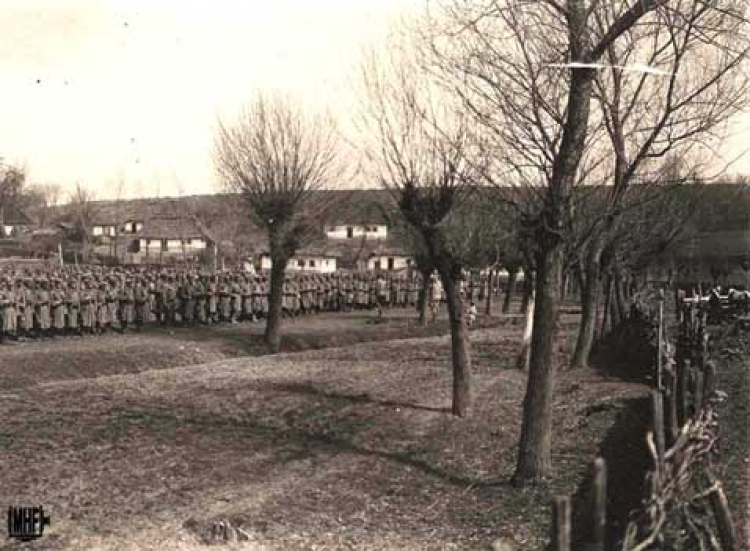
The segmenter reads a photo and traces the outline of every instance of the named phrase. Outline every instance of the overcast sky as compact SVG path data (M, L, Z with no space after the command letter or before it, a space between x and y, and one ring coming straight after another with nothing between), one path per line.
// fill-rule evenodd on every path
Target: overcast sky
M218 190L211 155L217 117L231 117L254 91L281 90L320 108L328 108L346 124L354 103L352 77L363 49L382 41L392 21L423 4L417 0L0 0L0 87L2 91L0 153L5 161L25 165L33 182L57 182L69 189L78 181L97 190L99 197L111 196L115 181L123 179L127 196L192 194ZM750 118L746 117L735 128L736 137L724 149L728 158L750 146ZM750 157L746 157L732 172L750 173Z

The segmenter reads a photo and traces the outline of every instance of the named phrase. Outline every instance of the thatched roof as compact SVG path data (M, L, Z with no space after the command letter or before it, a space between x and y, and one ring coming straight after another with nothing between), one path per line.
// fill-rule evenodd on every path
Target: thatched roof
M187 216L173 216L169 217L155 217L147 220L138 235L143 238L158 239L170 238L175 239L179 238L182 239L203 238L213 241L212 237L202 225L195 218Z

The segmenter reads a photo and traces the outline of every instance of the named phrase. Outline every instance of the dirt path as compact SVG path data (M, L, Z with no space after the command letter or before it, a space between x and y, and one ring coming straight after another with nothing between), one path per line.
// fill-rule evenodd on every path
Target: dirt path
M266 350L262 342L263 322L208 327L168 328L149 327L146 331L88 337L69 337L40 341L31 341L0 346L0 388L5 390L37 384L44 381L77 379L207 363L231 358L265 355ZM418 327L412 310L392 310L382 319L378 319L376 313L367 311L344 314L326 314L285 320L281 351L294 351L342 346L359 342L375 341L445 334L448 330L447 320L443 319L428 327ZM480 327L500 326L509 324L514 320L513 316L480 319Z

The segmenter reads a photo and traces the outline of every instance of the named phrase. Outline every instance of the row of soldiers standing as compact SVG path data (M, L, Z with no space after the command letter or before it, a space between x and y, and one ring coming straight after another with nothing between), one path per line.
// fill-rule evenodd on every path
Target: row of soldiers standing
M268 315L270 282L266 276L237 272L203 274L193 271L157 271L99 268L88 272L60 270L50 274L25 272L0 274L0 337L7 339L41 338L69 334L96 334L149 324L178 325L229 323L258 320ZM284 282L282 304L283 316L293 316L329 311L416 306L422 284L419 274L395 274L335 273L308 275L289 275Z

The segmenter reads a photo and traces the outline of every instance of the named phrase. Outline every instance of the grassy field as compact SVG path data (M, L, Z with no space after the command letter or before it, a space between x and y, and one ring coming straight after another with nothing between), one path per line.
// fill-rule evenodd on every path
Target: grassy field
M395 312L380 324L371 314L335 315L291 320L281 355L261 356L258 325L176 330L5 346L0 351L0 447L3 459L0 481L4 507L11 504L42 504L52 517L52 528L29 549L202 549L214 523L223 520L238 528L242 540L228 547L242 549L487 549L500 538L514 549L543 549L548 539L549 505L553 495L576 493L603 439L628 401L647 395L646 386L607 377L595 371L560 373L555 408L554 460L558 475L549 484L520 490L511 485L526 374L513 369L521 328L509 318L494 318L472 333L478 407L471 419L461 420L449 415L451 379L448 337L429 335L447 330L444 322L426 331L415 327L411 312ZM565 315L559 355L564 360L576 329L573 316Z

